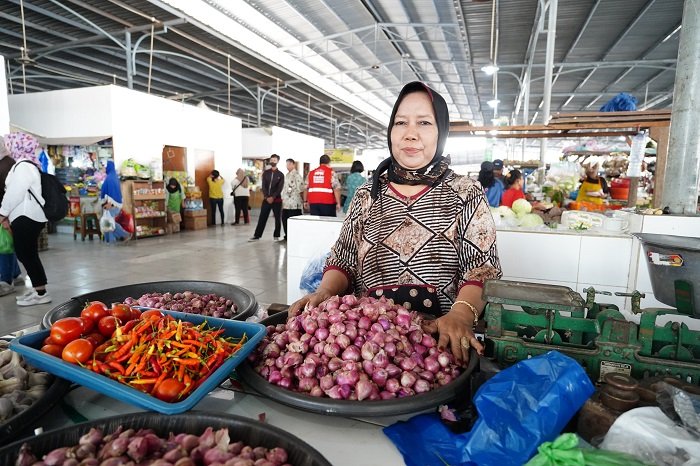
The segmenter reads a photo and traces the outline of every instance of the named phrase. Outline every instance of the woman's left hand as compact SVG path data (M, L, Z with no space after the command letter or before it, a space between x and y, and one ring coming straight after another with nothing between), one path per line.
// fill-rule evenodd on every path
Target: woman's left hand
M457 308L452 310L445 315L435 320L423 322L423 330L432 334L438 333L438 348L442 349L449 348L454 356L458 364L466 366L469 360L470 348L474 348L479 355L483 355L483 346L476 338L472 329L474 317L472 312L468 309Z

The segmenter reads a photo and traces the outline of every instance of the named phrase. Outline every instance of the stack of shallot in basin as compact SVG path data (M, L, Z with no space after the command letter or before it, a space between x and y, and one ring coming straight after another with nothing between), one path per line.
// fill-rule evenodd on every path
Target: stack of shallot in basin
M335 295L314 308L308 308L285 324L270 326L266 337L251 357L256 371L272 384L316 397L326 396L335 399L360 400L386 400L424 393L453 381L461 373L452 354L448 350L439 351L434 336L423 332L421 325L422 317L383 298L378 300L370 297L357 298L351 294L341 297Z

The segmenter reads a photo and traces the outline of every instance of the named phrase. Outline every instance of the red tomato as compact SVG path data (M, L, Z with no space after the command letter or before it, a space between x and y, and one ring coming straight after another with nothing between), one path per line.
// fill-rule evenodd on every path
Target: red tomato
M137 320L141 318L141 314L142 314L140 310L135 308L131 308L131 320Z
M62 354L63 361L76 364L78 363L83 364L87 362L92 355L94 348L91 342L86 339L76 339L67 344L63 349Z
M119 303L114 303L111 310L111 315L119 319L122 323L128 321L132 319L132 311L131 307L125 304Z
M108 340L103 343L97 346L96 347L93 353L95 357L95 359L102 361L107 357L106 349L112 346L112 341Z
M111 338L112 335L117 326L122 324L116 317L112 316L106 316L99 320L98 325L98 329L100 334L101 334L107 338Z
M85 308L81 312L81 317L89 318L93 320L94 322L98 322L101 318L110 315L107 306L103 303L99 301L93 301L88 303Z
M155 315L159 317L163 317L164 314L160 311L156 309L150 309L143 312L142 312L140 317L143 321L147 319L151 316Z
M45 344L41 349L42 352L49 354L56 357L61 358L62 356L63 346L55 344Z
M100 333L96 332L93 332L84 337L84 338L88 340L92 343L94 347L98 347L100 345L105 342L106 339L107 338Z
M43 344L46 345L54 345L58 344L57 342L53 340L53 339L50 335L44 339Z
M159 399L168 402L172 402L176 400L179 394L183 391L185 387L184 383L181 382L176 379L172 378L168 378L163 380L157 388L153 394L155 396Z
M66 317L55 322L51 327L50 334L51 339L57 344L64 345L80 337L83 331L83 321L77 317Z
M92 318L84 317L81 316L80 318L83 324L83 329L82 334L88 334L92 332L95 328L95 322Z

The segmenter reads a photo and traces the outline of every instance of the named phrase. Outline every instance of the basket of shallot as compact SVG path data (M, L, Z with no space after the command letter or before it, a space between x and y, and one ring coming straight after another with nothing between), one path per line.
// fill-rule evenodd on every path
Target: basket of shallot
M0 464L35 465L80 464L114 465L141 464L191 466L203 464L259 465L272 466L292 465L297 466L330 466L329 462L316 450L294 435L275 427L254 420L232 415L221 415L197 411L184 414L168 415L149 413L127 414L88 422L52 431L8 445L0 449Z
M267 335L256 349L237 370L246 384L254 390L279 402L312 412L350 416L386 416L420 412L433 409L459 397L467 396L470 388L470 375L478 362L478 355L472 350L467 367L459 367L449 349L440 350L434 336L421 330L423 316L383 298L346 296L333 296L316 307L308 307L298 315L288 320L287 313L279 313L261 323L267 325Z

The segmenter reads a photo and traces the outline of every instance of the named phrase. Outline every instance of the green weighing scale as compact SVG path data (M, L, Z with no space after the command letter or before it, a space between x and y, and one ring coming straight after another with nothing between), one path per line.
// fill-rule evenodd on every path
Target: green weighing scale
M600 381L607 373L618 372L640 379L653 376L674 377L691 384L700 385L700 330L691 330L686 323L668 322L664 325L656 325L657 317L670 314L684 316L695 323L694 328L700 329L700 238L645 234L636 234L643 245L655 299L677 309L641 308L640 303L645 294L636 291L629 293L615 293L616 296L627 296L631 298L631 313L640 314L639 324L627 320L616 305L596 302L596 295L611 295L610 292L586 288L586 299L568 287L533 283L499 280L489 281L484 285L483 296L487 304L485 312L486 328L486 355L503 367L556 349L578 361L586 370L593 381Z

